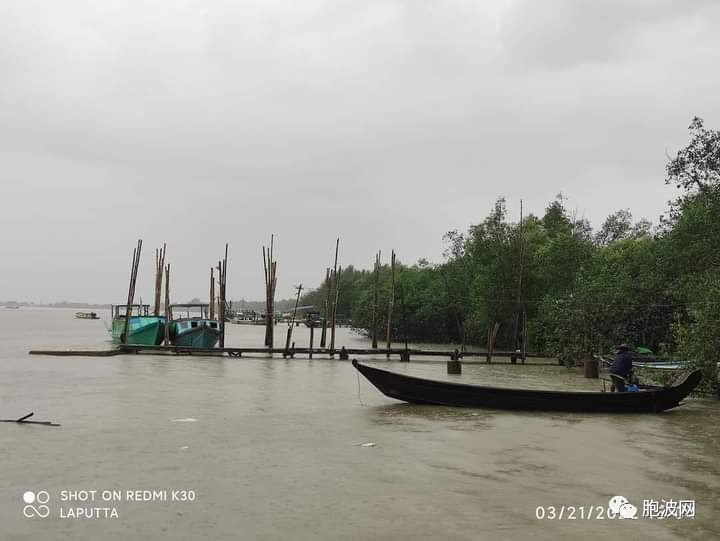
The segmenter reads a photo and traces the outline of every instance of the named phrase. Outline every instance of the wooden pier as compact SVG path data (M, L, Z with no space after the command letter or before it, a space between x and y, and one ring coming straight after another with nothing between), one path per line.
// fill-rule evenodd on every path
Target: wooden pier
M306 356L310 358L320 355L324 355L332 359L347 360L352 356L376 356L395 357L399 360L408 360L412 357L442 357L455 360L467 359L475 357L484 361L487 357L487 352L481 350L460 352L456 350L434 350L406 348L343 348L338 349L301 347L281 348L255 347L223 347L203 348L168 345L139 345L123 344L116 348L105 350L87 350L83 349L75 350L33 350L28 353L32 355L105 357L119 355L135 354L158 355L156 354L185 356L192 355L226 355L231 357L280 355L284 358L293 358L297 356ZM492 356L511 358L518 356L517 352L494 350ZM526 352L527 359L545 359L552 358L551 354Z

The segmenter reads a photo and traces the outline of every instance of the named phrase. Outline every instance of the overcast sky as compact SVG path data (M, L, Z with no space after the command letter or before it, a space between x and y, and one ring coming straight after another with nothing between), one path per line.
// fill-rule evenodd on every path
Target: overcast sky
M704 117L709 128L720 128L718 3L710 1L550 1L370 0L146 1L0 0L0 169L1 203L0 300L124 302L135 239L145 240L138 293L150 300L155 247L167 241L174 300L207 296L209 268L230 242L228 289L230 298L263 299L261 245L277 234L278 297L288 297L297 282L316 287L332 260L335 236L341 236L340 263L371 267L374 251L395 248L402 262L441 261L443 232L482 221L499 195L507 198L509 211L516 217L521 197L527 210L538 214L561 191L569 207L597 227L606 215L622 207L656 222L674 192L663 184L666 156L685 144L692 115Z

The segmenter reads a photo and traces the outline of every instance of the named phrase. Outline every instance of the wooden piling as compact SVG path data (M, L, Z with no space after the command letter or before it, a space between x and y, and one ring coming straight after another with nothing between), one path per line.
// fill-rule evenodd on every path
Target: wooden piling
M339 279L341 275L342 271L342 267L339 267L336 276L334 280L335 286L333 306L332 314L331 329L331 339L330 348L333 352L335 348L335 331L336 327L337 307L339 296Z
M297 293L295 306L293 312L292 318L289 324L286 341L286 349L289 349L292 336L293 329L295 325L296 316L299 303L300 296L303 289L302 283L297 288Z
M390 289L388 305L387 331L386 335L387 349L390 350L392 342L392 323L393 311L395 300L394 298L395 294L395 265L396 259L394 249L391 253L390 276ZM387 355L389 359L389 352Z
M129 321L132 315L132 305L134 302L135 289L142 245L142 241L140 238L136 247L133 252L133 261L131 269L130 281L128 295L128 300L126 308L126 314L123 331L121 337L121 343L126 345L128 335L129 325Z
M520 256L517 288L516 299L516 311L513 331L512 348L513 351L517 350L518 346L518 338L521 314L523 310L522 305L523 276L524 270L524 253L525 249L523 225L523 202L521 198L520 203L520 217L519 230Z
M265 272L266 294L266 322L265 345L272 351L274 342L274 299L277 282L277 278L276 274L277 268L277 263L274 259L274 235L271 235L271 240L269 250L263 245L263 260Z
M170 275L170 264L167 264L165 271L165 312L164 345L169 345L170 341L170 331L171 317L169 285Z
M374 281L373 304L372 336L372 347L377 350L378 344L378 327L379 291L380 258L382 252L378 251L376 255L374 269Z
M218 309L219 312L220 338L219 342L222 349L225 345L226 315L226 301L227 303L226 295L227 273L228 247L228 243L226 243L224 257L221 263L220 268L219 282L220 296Z
M597 359L585 359L583 365L584 363L584 377L587 378L595 379L599 378L599 363Z
M330 302L331 287L330 278L330 270L329 266L326 270L325 284L326 292L323 310L322 326L320 343L320 347L323 348L326 346L326 340L328 317Z
M215 287L214 268L210 267L210 278L209 301L209 319L215 319Z
M313 349L314 335L314 322L311 318L310 324L310 328L309 349L309 359L313 359L313 352L312 354Z
M460 375L462 372L462 367L460 359L460 355L458 349L456 348L451 355L450 361L447 362L447 374Z
M409 351L408 344L406 307L405 300L405 291L404 286L400 288L402 319L403 336L405 348L405 354L401 356L400 360L405 362L409 362Z
M486 361L488 364L492 362L492 358L494 350L494 345L495 341L500 325L497 321L488 331L488 339L487 346Z
M335 340L335 335L336 315L338 295L338 265L339 239L337 237L333 271L332 274L332 282L333 288L331 296L331 327L330 350L334 352Z
M166 245L164 242L162 249L156 249L156 269L155 284L154 307L154 316L160 316L160 309L162 293L162 283L165 264Z
M522 331L521 354L521 360L522 364L525 364L527 350L528 334L528 327L527 314L526 310L523 310L522 317Z

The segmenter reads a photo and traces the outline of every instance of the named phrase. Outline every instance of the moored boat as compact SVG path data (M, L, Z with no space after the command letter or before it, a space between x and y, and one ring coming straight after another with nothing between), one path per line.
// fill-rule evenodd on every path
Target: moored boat
M644 390L636 392L614 392L562 391L505 388L473 385L424 379L392 372L361 364L353 359L352 365L386 396L399 400L412 403L476 408L551 411L586 412L605 412L658 413L678 406L698 385L703 377L700 370L694 370L678 378L672 385L665 387L646 386Z
M177 346L205 348L212 348L218 343L220 336L220 322L216 319L209 317L208 310L209 304L175 304L170 307L171 316L170 335L171 342ZM181 315L175 317L178 311Z
M129 310L127 305L111 305L112 321L111 333L113 341L121 342L126 323L126 314L129 312L130 317L127 323L128 329L127 338L125 343L135 345L160 345L164 337L164 333L165 317L152 315L149 312L149 305L131 305Z
M75 314L75 318L80 319L100 319L95 312L76 312Z

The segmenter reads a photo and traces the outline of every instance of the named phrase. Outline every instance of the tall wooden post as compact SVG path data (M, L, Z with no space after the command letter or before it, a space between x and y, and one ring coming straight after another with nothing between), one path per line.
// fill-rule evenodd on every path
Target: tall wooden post
M516 303L517 304L514 324L512 348L513 352L517 350L520 321L522 306L522 290L524 266L524 248L523 225L523 201L520 199L520 217L519 230L520 252L519 270Z
M313 359L313 351L314 333L315 323L314 319L311 318L309 324L310 322L310 327L309 348L309 359Z
M225 332L226 326L225 321L226 317L226 301L227 303L226 294L227 273L228 243L226 243L224 257L221 264L221 269L219 278L220 282L219 284L220 292L219 314L220 334L220 347L225 348Z
M410 358L408 345L407 324L406 318L407 318L406 310L405 297L405 288L401 286L400 293L401 300L402 318L402 322L404 343L405 349L404 354L401 355L401 361L409 362Z
M330 294L331 310L331 340L330 345L331 355L334 350L335 328L335 321L336 315L338 276L337 277L338 265L339 238L337 238L333 270L331 276L332 289Z
M320 344L321 349L326 347L326 339L327 331L328 317L330 306L331 285L330 272L330 268L326 268L326 275L325 282L326 292L323 311L322 326Z
M392 340L392 322L395 299L394 300L395 292L395 263L396 259L394 249L391 253L390 276L390 291L388 305L387 335L387 351L386 355L389 359Z
M500 325L498 322L495 322L493 326L488 331L488 339L486 361L487 363L491 363L494 350L494 345L495 341Z
M527 313L526 310L523 310L522 315L522 333L521 352L521 356L522 364L525 363L527 351L528 331Z
M300 297L303 287L301 283L297 288L297 292L296 301L291 321L288 329L286 343L286 350L289 350L290 348L291 341L293 329L295 325L296 315Z
M333 352L335 348L335 333L336 325L337 307L339 296L339 279L343 268L339 267L334 280L335 287L333 303L332 315L331 338L331 343L330 348Z
M121 337L121 343L126 344L127 342L129 327L129 321L132 315L132 306L134 302L135 289L138 270L142 245L142 241L140 238L136 247L133 252L133 261L131 269L130 282L128 294L128 301L126 307L126 314L123 331Z
M263 260L265 272L266 292L266 325L265 344L269 349L273 349L274 339L274 298L277 281L276 271L277 269L277 262L273 260L274 242L274 235L271 235L270 249L266 249L263 245Z
M164 345L168 345L170 340L170 333L171 315L169 286L170 274L170 266L168 263L165 269L165 317L164 340Z
M160 309L162 293L162 285L164 268L165 264L166 245L164 242L162 249L156 249L156 268L155 285L154 306L154 310L153 312L155 316L160 316Z
M377 330L378 322L379 285L380 263L380 259L381 253L379 250L375 257L374 276L373 308L372 335L372 348L377 350L378 344L378 328Z
M209 304L209 319L215 319L215 287L214 268L210 268L210 281Z

